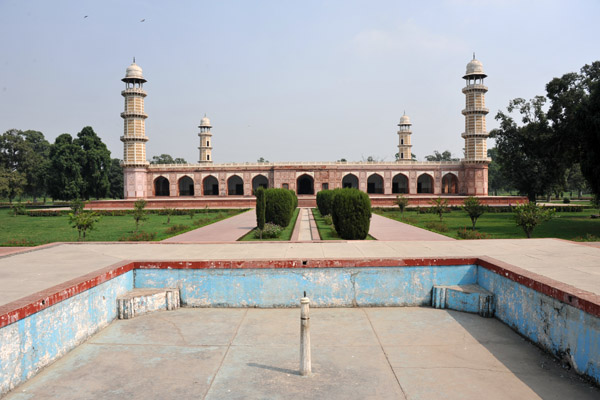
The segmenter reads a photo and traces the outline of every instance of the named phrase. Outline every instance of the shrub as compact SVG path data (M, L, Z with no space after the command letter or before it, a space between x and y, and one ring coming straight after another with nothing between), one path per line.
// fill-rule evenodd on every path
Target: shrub
M118 240L121 241L151 241L155 238L157 233L155 232L150 233L141 231L142 232L135 232L127 236L123 236Z
M175 211L175 209L171 208L165 208L164 210L164 214L167 215L167 219L166 224L169 225L170 223L171 218Z
M333 190L322 190L317 193L316 200L318 209L322 216L331 215L332 213L333 198L335 194Z
M69 221L72 226L78 230L78 240L85 240L86 232L93 230L95 223L97 223L100 217L94 212L86 212L80 211L77 213L69 213Z
M138 199L134 204L133 217L135 221L136 225L136 232L139 228L139 223L147 219L146 212L144 209L147 203L144 199Z
M84 208L85 204L81 199L75 199L70 203L70 207L72 211L72 213L76 215L80 213Z
M434 230L440 232L446 232L449 230L448 229L447 225L442 222L435 221L425 222L425 227L430 230Z
M293 208L292 213L298 206L298 198L294 190L288 189L288 190L290 193L291 194L293 203L292 204Z
M367 237L370 225L371 211L371 205L369 197L367 194L356 189L347 188L336 191L333 202L333 206L332 217L335 229L342 239L350 240L363 239Z
M265 223L265 210L266 206L264 189L262 186L257 188L255 192L256 200L256 209L257 225L258 229L263 230Z
M283 230L281 226L269 223L265 223L264 228L262 230L258 228L254 230L254 237L262 239L263 238L275 238L279 237Z
M22 238L24 239L11 239L1 244L4 246L18 247L33 246L36 244L28 239Z
M517 206L514 210L515 212L514 216L516 224L522 228L528 238L530 238L535 227L543 222L551 219L555 213L555 209L547 209L539 206L534 203L528 203Z
M274 188L264 190L265 196L265 222L278 225L285 228L290 222L294 211L293 203L295 202L289 189L275 188Z
M469 230L468 231L466 227L464 227L456 232L459 238L472 240L473 239L488 239L492 237L488 234L483 232L479 232L474 230Z
M166 229L165 233L170 234L177 233L189 229L189 226L181 224L175 224Z
M566 204L570 204L571 202L570 198L566 197L563 198L563 203Z
M196 211L195 209L191 209L187 210L187 215L191 216L190 217L190 219L193 219L195 215Z
M471 196L464 200L464 204L463 209L469 216L472 222L472 229L474 230L477 219L485 212L486 206L480 203L479 199L475 197Z
M333 223L332 216L330 215L324 215L323 217L324 223L328 225L332 225Z
M448 202L446 199L442 199L441 197L436 198L438 199L433 199L431 200L432 208L431 206L431 211L439 216L440 222L442 222L443 218L443 213L450 212L450 210L448 206Z
M16 203L11 206L13 214L13 216L22 215L26 215L27 213L26 207L24 204L20 203Z
M408 206L409 200L408 198L402 195L398 195L397 197L396 195L396 201L395 201L399 208L401 213L401 216L403 216L403 213L407 206Z

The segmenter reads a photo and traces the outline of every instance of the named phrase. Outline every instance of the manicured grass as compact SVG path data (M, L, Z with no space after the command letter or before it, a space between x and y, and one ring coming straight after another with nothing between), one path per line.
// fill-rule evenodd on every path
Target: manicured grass
M0 209L0 246L31 246L54 242L70 242L77 241L78 237L77 230L71 227L68 216L32 217L25 215L13 216L9 209ZM171 223L166 225L167 215L148 214L148 219L140 224L140 231L151 233L156 232L155 241L159 241L175 235L201 227L236 215L247 210L232 209L197 212L193 219L186 215L171 216ZM123 216L102 216L93 230L87 233L86 241L117 241L121 238L129 236L135 232L135 221L131 215ZM167 229L175 224L186 225L187 229L174 233L166 233Z
M254 237L254 231L256 228L251 231L239 239L239 241L289 241L292 235L298 215L300 209L296 208L290 221L288 225L282 232L278 238L266 238L260 239Z
M312 211L319 233L321 240L344 240L337 233L333 225L329 225L325 223L325 221L318 208L313 208ZM367 235L367 238L364 240L377 240L370 235Z
M553 219L536 227L533 233L533 238L558 238L570 240L585 240L587 236L600 237L600 219L591 219L590 215L599 213L599 209L587 209L582 212L558 212ZM476 230L489 234L491 238L497 239L510 238L525 238L526 236L522 229L515 224L513 213L492 213L486 212L477 221ZM431 221L439 221L439 217L434 214L419 214L415 211L405 211L403 221L399 209L373 209L374 213L426 229L425 224ZM458 239L457 231L465 227L469 230L472 225L471 221L466 212L459 210L453 210L452 212L444 214L443 220L448 227L448 232L437 232Z

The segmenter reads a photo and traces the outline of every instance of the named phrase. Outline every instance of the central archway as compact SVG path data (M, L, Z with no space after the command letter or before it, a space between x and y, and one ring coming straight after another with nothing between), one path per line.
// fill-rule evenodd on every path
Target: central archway
M207 176L203 181L203 192L204 196L218 196L219 194L219 189L218 180L213 176Z
M372 194L382 194L383 192L383 177L380 175L375 173L368 177L367 182L367 193Z
M179 186L179 196L194 196L194 183L192 179L188 176L183 176L179 181L178 188Z
M170 187L168 179L164 177L160 176L160 177L156 178L154 182L154 190L155 196L170 196Z
M352 173L348 173L350 174L345 175L342 180L342 188L351 188L358 189L359 183L358 177Z
M447 173L442 179L442 193L445 194L454 194L458 193L458 178L452 173Z
M233 175L228 179L227 183L228 195L243 195L244 193L244 187L242 178L236 175Z
M300 195L310 195L314 194L314 180L311 176L307 174L304 174L297 178L297 194Z

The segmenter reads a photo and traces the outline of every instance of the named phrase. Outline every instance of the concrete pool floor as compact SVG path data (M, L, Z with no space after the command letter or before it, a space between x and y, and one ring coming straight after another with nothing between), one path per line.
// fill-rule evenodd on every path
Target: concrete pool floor
M600 390L585 382L499 321L459 312L426 308L403 307L399 308L311 308L311 329L313 376L298 376L299 350L299 309L184 309L154 313L128 320L117 320L30 380L7 395L5 399L120 399L124 398L147 399L188 398L225 399L442 399L567 399L599 399Z

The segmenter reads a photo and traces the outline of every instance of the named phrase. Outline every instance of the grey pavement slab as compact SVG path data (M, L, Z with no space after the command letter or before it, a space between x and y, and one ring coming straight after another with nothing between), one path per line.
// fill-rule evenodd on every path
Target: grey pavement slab
M172 243L190 243L213 242L228 242L235 241L246 234L256 226L256 216L255 209L250 210L218 222L163 240L163 242Z
M600 389L585 382L497 320L447 310L407 308L375 308L311 309L312 376L299 376L299 309L180 309L176 311L162 311L128 320L117 320L73 351L7 395L5 399L160 399L173 398L238 399L535 399L598 399Z

